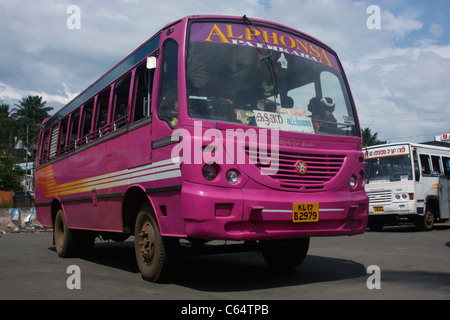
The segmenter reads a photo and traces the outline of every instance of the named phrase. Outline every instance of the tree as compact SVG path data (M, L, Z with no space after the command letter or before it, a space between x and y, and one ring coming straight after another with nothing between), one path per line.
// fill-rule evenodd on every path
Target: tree
M388 142L385 140L378 140L377 135L379 134L377 133L372 134L371 129L369 128L365 128L362 133L363 141L363 146L364 148L375 145L385 144Z
M15 118L27 118L32 120L36 124L41 124L43 120L50 116L48 113L50 111L54 108L45 106L46 102L41 100L44 99L40 96L28 96L19 101L19 104L15 104L17 108L13 108L11 111L11 116Z
M10 189L12 190L21 189L21 185L20 182L22 177L25 172L21 169L15 165L15 159L10 156L0 156L0 189Z
M1 104L0 105L0 118L5 118L9 117L9 105L4 103L3 103Z

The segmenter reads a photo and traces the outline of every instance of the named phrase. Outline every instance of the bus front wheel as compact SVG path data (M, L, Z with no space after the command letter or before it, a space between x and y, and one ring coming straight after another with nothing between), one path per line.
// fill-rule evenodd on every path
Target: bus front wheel
M432 230L434 223L434 214L431 210L427 208L426 212L425 212L424 216L417 216L417 218L415 222L416 227L420 230L424 231L428 231Z
M277 270L287 270L295 268L299 266L303 261L307 254L309 248L310 238L301 238L297 239L294 239L270 241L261 241L261 252L265 261L267 262L269 266Z
M135 225L135 253L139 270L143 278L148 281L157 282L164 282L169 278L173 270L174 261L173 257L175 249L174 246L174 239L162 237L158 225L157 221L152 211L148 205L145 205L140 208Z

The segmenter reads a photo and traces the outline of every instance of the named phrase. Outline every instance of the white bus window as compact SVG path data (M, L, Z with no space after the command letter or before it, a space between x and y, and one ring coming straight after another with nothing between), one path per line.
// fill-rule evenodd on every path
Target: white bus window
M442 173L441 169L440 160L440 156L431 156L433 169L432 173L434 174L439 175Z
M443 166L445 174L447 177L450 173L450 158L448 157L444 157L442 158L443 162Z
M431 174L431 172L429 160L429 155L420 154L420 159L422 174Z

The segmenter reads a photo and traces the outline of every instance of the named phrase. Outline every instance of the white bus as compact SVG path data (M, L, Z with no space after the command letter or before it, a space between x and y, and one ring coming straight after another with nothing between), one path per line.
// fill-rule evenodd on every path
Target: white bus
M450 163L450 148L422 144L406 143L394 143L369 147L364 149L365 167L365 189L369 199L369 216L368 227L372 230L381 230L384 225L392 225L405 220L413 222L419 230L432 230L434 222L443 222L449 219Z

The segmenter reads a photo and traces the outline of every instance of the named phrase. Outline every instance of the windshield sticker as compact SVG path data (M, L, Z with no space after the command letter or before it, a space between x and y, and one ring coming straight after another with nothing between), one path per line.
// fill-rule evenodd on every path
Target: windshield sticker
M365 160L369 159L396 156L409 155L410 152L409 145L399 145L397 146L393 146L377 147L369 149L365 149L364 152L364 156Z
M286 69L288 68L288 62L285 57L283 53L281 53L280 58L276 61L280 63L281 67L281 68Z
M258 110L253 110L253 112L257 126L262 128L271 129L276 129L289 131L294 132L306 133L310 133L314 134L314 128L311 119L308 117L291 115L289 114L283 114Z
M210 23L193 23L191 29L190 41L225 44L261 49L277 52L280 54L285 54L294 55L300 57L322 64L340 71L340 68L335 56L323 48L306 40L288 33L263 27L255 27L242 24ZM287 67L282 58L280 61L282 68Z

